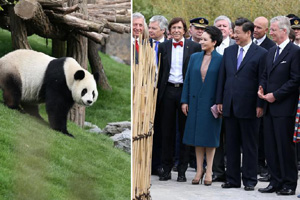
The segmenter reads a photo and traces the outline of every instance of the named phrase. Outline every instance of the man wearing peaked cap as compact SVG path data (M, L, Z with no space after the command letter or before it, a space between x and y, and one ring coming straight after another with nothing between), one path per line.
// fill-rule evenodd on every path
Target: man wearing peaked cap
M294 44L300 47L300 18L296 18L298 17L294 18L290 20L292 30L293 29L295 33L295 39Z
M200 39L201 36L204 31L205 27L208 26L209 23L207 19L200 17L199 18L195 18L190 20L190 29L189 29L191 37L190 36L190 40L194 41L195 42L199 43Z

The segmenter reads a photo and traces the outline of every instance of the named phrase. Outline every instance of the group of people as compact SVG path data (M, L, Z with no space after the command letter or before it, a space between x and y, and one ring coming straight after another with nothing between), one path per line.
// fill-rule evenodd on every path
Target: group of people
M142 13L133 13L132 39L134 52L138 55L139 37L148 40L155 51L160 68L158 79L158 94L154 128L152 174L158 175L161 182L171 179L171 172L174 165L174 154L178 150L177 182L186 182L186 173L191 155L190 147L194 147L196 162L196 174L191 184L200 184L204 179L204 185L209 186L214 181L223 181L222 188L240 188L242 183L245 191L253 191L258 181L257 175L259 171L269 183L268 187L257 189L262 193L271 193L275 192L279 195L294 195L297 185L298 175L296 145L300 137L295 121L299 97L300 75L300 19L294 15L273 17L270 21L264 17L257 17L253 22L246 18L238 18L233 24L227 16L220 16L215 19L213 25L209 26L208 20L203 17L190 19L189 30L184 18L176 17L169 21L163 16L153 16L149 21L149 27ZM268 31L272 39L267 36ZM176 138L178 144L176 149Z

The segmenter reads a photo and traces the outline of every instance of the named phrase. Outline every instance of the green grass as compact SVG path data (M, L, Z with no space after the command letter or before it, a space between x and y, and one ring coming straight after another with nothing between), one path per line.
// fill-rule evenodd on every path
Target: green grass
M73 139L58 132L51 130L47 122L42 122L28 115L9 109L3 105L2 94L0 94L0 200L41 200L80 200L90 200L130 199L130 156L120 150L113 148L113 142L109 137L102 135L88 133L71 122L68 122L68 130L77 138ZM99 94L98 101L91 107L86 109L86 120L98 125L102 128L109 122L130 120L130 67L126 65L122 65L115 62L105 55L101 54L102 61L110 83L113 89L112 91L105 91L99 90ZM46 47L45 40L33 35L30 39L30 43L33 49L47 53L51 53L51 41ZM11 47L10 34L6 31L0 30L0 56L1 56L11 51ZM47 119L43 105L42 106L42 116Z

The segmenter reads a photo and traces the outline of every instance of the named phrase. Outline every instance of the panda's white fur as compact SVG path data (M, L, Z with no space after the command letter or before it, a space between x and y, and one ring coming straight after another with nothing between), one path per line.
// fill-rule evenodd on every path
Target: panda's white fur
M54 58L42 53L30 50L19 49L8 54L1 58L0 62L2 63L1 68L1 72L6 74L11 73L16 74L17 72L20 76L22 83L22 92L21 101L28 102L35 102L38 100L38 96L43 83L43 79L48 65L51 60L56 59Z
M89 72L85 74L85 81L78 81L74 80L74 75L78 70L82 70L82 67L78 64L76 60L72 58L67 58L67 59L64 66L64 70L66 75L66 81L69 89L71 90L74 101L78 103L79 104L86 106L91 106L97 98L98 96L97 88L95 80L93 76ZM88 92L82 97L81 95L82 89L83 89L86 88ZM92 91L95 91L95 97L93 97ZM92 103L88 103L88 101L92 101Z
M6 105L11 108L25 111L34 116L41 118L38 112L38 103L45 102L50 125L54 129L60 131L67 135L74 136L69 134L66 128L67 115L74 102L86 106L90 106L97 100L98 94L96 82L93 75L79 65L75 59L69 57L56 59L45 54L31 50L16 50L4 56L0 60L0 87L3 91L3 98Z

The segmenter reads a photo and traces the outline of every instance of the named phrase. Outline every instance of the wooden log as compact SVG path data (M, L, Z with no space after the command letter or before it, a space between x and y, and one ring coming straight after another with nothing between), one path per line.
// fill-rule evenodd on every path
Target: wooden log
M87 57L87 46L88 42L86 37L83 36L78 34L74 31L69 34L67 42L67 56L73 57L83 68L87 69L88 62ZM74 122L81 127L83 127L85 119L85 107L79 105L75 103L73 107L71 109L68 115L68 119L72 120ZM80 11L83 15L87 14L87 8L86 10L87 1L85 0L81 0L81 2L79 3ZM73 0L68 0L68 5L71 6L75 5L78 2ZM66 20L68 19L67 16L72 17L70 18L75 18L75 17L68 15L57 15L59 16ZM74 21L73 20L71 24L76 23L75 19ZM78 20L82 23L83 20Z
M11 33L12 45L13 49L31 49L31 47L27 39L27 31L26 26L23 20L16 15L12 6L9 6L9 10L10 24Z
M104 70L101 60L100 56L99 56L96 43L89 39L88 42L88 55L89 61L92 71L93 74L98 73L99 75L98 85L100 85L102 89L107 90L112 90L111 86L109 84L106 76Z
M69 14L73 12L77 11L81 8L79 8L78 4L75 5L70 7L63 8L59 7L52 7L51 9L57 12L58 13L62 14L64 15Z
M44 7L64 7L62 6L66 5L66 0L36 0Z
M55 13L51 10L46 10L48 11L45 11L49 17L50 17L51 21L68 25L68 26L72 27L72 29L76 28L77 29L86 31L97 32L101 33L102 32L104 27L106 26L107 20L104 19L97 21L97 23L94 22L89 20L84 20L74 16L68 14L68 15L57 14Z
M78 31L81 35L85 36L90 39L97 43L102 44L100 45L105 45L106 41L106 39L105 35L94 32L88 32L82 31Z
M119 33L126 33L124 32L128 31L128 29L126 25L117 23L108 22L107 24L108 25L104 27L111 29L109 30Z
M119 23L130 23L131 21L131 15L126 16L122 15L116 15L116 22Z
M103 31L103 33L108 34L112 31L111 30L107 28L104 28Z
M35 33L43 37L49 38L60 39L65 39L66 35L66 32L62 28L52 24L49 19L47 15L45 14L43 9L41 5L35 0L20 0L18 4L15 5L14 10L16 15L25 20L26 20L26 24L29 28L30 29L34 30Z

